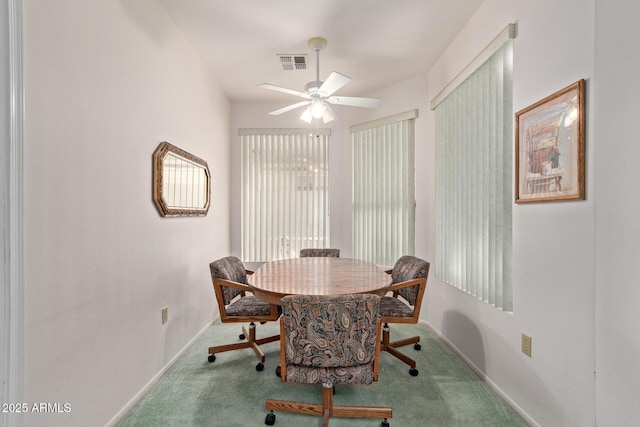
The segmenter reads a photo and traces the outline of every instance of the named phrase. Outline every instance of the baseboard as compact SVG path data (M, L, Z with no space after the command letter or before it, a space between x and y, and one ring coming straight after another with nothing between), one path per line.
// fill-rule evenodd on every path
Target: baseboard
M219 315L209 322L184 346L155 376L137 393L134 396L122 409L118 411L114 417L105 424L105 427L112 427L116 425L144 396L167 371L200 336L219 318Z
M490 386L490 388L502 398L530 425L534 427L540 427L540 425L525 411L514 401L495 383L483 372L463 353L429 322L420 319L419 323L427 326L459 357L486 383Z

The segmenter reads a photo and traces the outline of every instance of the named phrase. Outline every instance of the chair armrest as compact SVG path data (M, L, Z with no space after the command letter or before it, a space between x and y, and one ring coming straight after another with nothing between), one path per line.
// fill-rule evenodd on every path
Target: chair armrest
M392 269L388 269L383 271L388 274L392 274L393 269L392 271Z
M223 279L217 278L214 282L215 285L218 286L224 285L229 287L238 289L242 291L246 291L250 292L251 291L249 287L247 285L240 283Z
M397 297L397 291L404 288L408 287L422 284L426 284L426 278L416 278L418 279L413 279L408 281L392 284L387 290L387 292L393 292L395 297Z

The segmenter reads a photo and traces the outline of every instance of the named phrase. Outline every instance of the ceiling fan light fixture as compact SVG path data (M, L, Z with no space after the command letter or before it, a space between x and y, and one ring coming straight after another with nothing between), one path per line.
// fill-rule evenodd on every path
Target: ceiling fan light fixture
M312 116L317 119L322 118L325 112L326 108L326 106L322 99L318 97L314 97L309 107Z
M303 113L300 117L300 119L310 124L312 122L313 118L311 111L311 107L310 106L306 108L305 109Z
M323 115L322 117L325 124L330 122L334 120L335 119L335 115L331 108L327 105Z

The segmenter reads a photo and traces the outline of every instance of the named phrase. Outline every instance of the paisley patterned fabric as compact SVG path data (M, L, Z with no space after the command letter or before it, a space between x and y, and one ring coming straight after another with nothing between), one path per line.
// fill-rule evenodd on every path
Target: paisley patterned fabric
M340 249L322 249L308 248L300 250L300 257L340 257Z
M409 306L399 299L390 296L386 296L381 298L380 311L383 317L401 317L412 318L414 314L414 310Z
M270 305L252 295L248 295L235 301L226 307L226 312L227 316L270 316Z
M234 256L229 256L210 263L210 267L212 279L215 280L216 278L223 279L243 284L248 284L246 271L242 262L240 259ZM223 297L225 305L228 305L241 291L237 289L228 287L223 287Z
M427 261L421 259L413 256L405 255L398 259L393 267L391 275L393 284L399 283L419 278L426 278L428 274L430 265ZM412 306L415 305L419 286L416 285L401 289L397 292Z
M286 381L295 383L330 384L369 384L373 382L375 352L378 339L377 332L379 314L380 296L361 295L317 296L293 295L282 298L286 367Z

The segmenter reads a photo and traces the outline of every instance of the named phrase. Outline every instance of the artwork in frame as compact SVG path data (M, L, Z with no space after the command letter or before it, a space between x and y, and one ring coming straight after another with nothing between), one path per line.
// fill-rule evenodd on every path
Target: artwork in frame
M582 79L520 111L515 114L516 124L515 147L515 202L519 203L585 199L585 80Z

